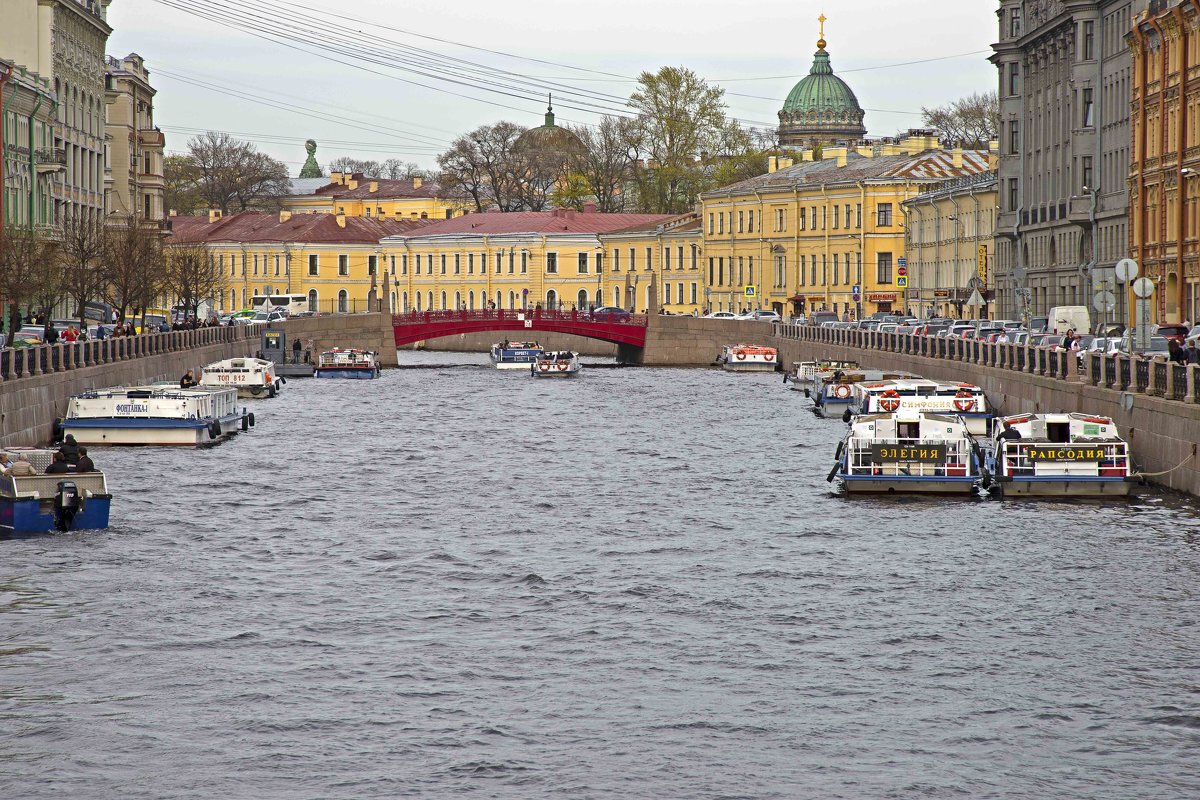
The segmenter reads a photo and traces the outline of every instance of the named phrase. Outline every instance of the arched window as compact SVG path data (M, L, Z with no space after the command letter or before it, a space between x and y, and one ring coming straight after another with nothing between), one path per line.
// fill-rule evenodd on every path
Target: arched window
M509 291L509 301L508 306L510 310L516 308L516 295L514 291Z
M241 307L244 308L247 302L247 291L244 287L241 291Z
M557 306L558 300L557 293L552 289L547 292L546 301L546 306L547 310L555 310Z
M577 303L577 308L580 310L586 310L588 306L588 294L586 289L581 289L578 294Z
M238 310L237 303L237 295L235 289L231 289L230 292L229 302L230 312Z
M308 310L313 313L318 312L318 291L312 288L308 293Z
M497 309L503 309L503 295L501 290L497 290L496 295L495 303Z
M474 310L475 306L474 307L475 297L473 290L468 293L468 307L470 310Z
M433 291L429 291L427 295L427 303L426 310L430 311L434 311L434 295Z
M621 287L613 287L613 305L617 307L621 307Z
M415 311L422 311L422 296L420 292L417 292L415 297L416 299L416 304Z
M338 291L338 313L348 313L348 295L347 290L343 289Z
M393 311L397 311L397 297L395 292L391 292L390 302L391 300L390 306Z
M407 292L402 293L401 307L400 311L407 312L409 309L409 296ZM418 296L418 303L419 301L419 294Z
M441 293L441 309L446 311L447 307L447 294L444 290Z
M455 306L454 306L456 310L462 307L462 300L460 292L456 291L454 299Z

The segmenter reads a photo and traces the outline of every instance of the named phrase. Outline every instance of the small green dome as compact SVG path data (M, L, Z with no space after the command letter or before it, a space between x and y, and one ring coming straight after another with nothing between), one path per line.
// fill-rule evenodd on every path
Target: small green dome
M854 93L847 84L833 73L823 37L819 42L810 73L798 82L789 93L779 114L781 143L786 146L805 146L818 142L830 142L861 139L867 133L863 123L865 114Z

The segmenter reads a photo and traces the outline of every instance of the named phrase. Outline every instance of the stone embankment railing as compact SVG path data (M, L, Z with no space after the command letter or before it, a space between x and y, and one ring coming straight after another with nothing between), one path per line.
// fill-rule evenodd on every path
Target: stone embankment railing
M125 361L136 358L168 353L185 351L208 345L248 340L260 336L262 331L256 326L230 326L124 336L81 342L53 344L0 350L0 383L27 377Z
M895 353L1014 371L1127 392L1146 394L1186 403L1200 403L1200 366L1174 364L1162 358L1084 353L1081 361L1079 354L1047 348L908 334L884 333L866 330L824 328L776 323L775 335L781 338L857 349L864 352Z

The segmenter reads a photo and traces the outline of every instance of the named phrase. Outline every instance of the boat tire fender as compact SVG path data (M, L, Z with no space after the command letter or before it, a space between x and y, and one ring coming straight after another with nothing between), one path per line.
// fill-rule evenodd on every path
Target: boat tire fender
M272 398L276 397L277 393L277 389L276 389L275 385L271 385L268 389L268 398Z
M221 435L221 424L215 420L209 424L208 429L210 439L218 439Z
M243 413L241 420L241 429L243 432L248 431L250 423L248 414Z
M247 416L249 426L253 427L255 424L255 414L251 411Z
M64 422L63 418L56 418L53 424L52 439L53 442L61 442L64 437Z

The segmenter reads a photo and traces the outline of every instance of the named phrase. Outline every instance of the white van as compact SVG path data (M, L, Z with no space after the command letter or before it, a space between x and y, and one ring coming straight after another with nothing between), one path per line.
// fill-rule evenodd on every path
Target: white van
M1060 306L1049 309L1046 332L1059 335L1065 335L1068 330L1073 330L1080 335L1090 333L1091 329L1090 315L1087 306Z

